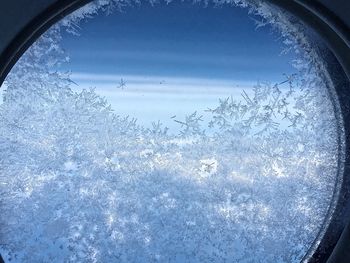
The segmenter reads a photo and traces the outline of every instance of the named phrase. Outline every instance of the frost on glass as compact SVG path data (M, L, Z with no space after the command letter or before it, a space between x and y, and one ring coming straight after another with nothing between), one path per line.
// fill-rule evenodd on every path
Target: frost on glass
M285 77L282 83L257 82L252 93L243 92L240 98L221 98L216 107L207 110L212 119L206 126L198 112L189 112L185 119L176 119L181 129L178 134L172 134L159 122L155 122L151 129L143 127L133 118L120 116L112 110L106 99L97 95L94 90L72 91L69 73L52 70L69 59L60 46L62 29L77 34L80 19L92 16L100 10L110 12L127 2L100 0L86 6L54 26L29 48L7 77L0 112L0 189L1 207L0 252L8 262L297 262L301 260L318 235L329 212L336 181L338 153L338 134L333 105L328 90L330 84L317 54L307 40L305 29L279 10L258 2L226 1L238 6L247 7L262 16L261 24L270 23L281 33L287 48L295 49L300 55L295 64L298 74Z

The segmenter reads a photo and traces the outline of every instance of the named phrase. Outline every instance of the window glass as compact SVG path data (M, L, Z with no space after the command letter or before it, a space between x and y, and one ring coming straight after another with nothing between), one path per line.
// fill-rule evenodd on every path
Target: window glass
M1 207L0 252L8 262L299 262L319 235L331 210L337 182L339 134L335 99L330 95L333 88L319 56L308 38L309 30L280 10L258 2L229 1L225 3L184 2L136 3L100 0L83 7L53 26L33 44L17 63L2 86L2 102L0 106L0 185Z

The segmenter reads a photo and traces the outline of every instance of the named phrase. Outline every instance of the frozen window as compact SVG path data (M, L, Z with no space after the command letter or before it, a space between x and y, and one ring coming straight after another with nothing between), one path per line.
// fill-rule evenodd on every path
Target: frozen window
M99 0L91 3L65 18L49 30L34 43L17 63L2 86L2 102L0 106L0 187L1 207L0 252L8 262L299 262L322 232L332 211L332 204L336 191L341 125L336 113L337 103L332 95L333 87L320 58L308 38L309 30L292 17L265 3L233 0L223 3L203 2L135 3Z

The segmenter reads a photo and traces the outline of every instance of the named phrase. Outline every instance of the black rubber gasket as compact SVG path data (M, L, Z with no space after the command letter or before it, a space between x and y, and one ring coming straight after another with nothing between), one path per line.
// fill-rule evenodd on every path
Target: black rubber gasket
M350 209L350 103L350 42L348 42L350 29L333 13L316 1L302 0L289 1L287 0L268 0L273 4L287 11L301 20L315 31L327 47L321 47L319 51L322 55L324 61L335 89L336 95L340 108L338 114L342 117L343 129L344 145L339 145L339 150L344 152L343 160L338 159L338 167L341 168L338 172L342 179L339 194L334 202L335 208L333 213L329 219L330 221L327 228L325 229L321 240L316 240L303 260L306 262L342 262L346 263L350 262L350 243L349 230L346 225L349 229Z
M11 42L0 55L0 85L1 85L12 68L19 59L30 46L45 32L53 25L69 14L86 4L93 0L57 0L54 4L50 5L42 12L37 16L32 18L32 19L20 32ZM34 0L32 4L36 4ZM19 8L23 8L21 5Z

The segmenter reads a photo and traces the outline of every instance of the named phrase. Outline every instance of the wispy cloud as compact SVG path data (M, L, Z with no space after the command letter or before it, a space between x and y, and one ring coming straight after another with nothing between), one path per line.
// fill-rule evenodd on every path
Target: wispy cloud
M118 89L118 85L121 80L125 81L126 86L123 92L128 93L171 93L198 94L200 95L204 93L209 94L214 94L218 95L223 93L227 94L240 92L244 89L251 89L255 83L247 81L223 79L203 78L191 78L185 77L163 76L135 75L107 74L74 73L73 73L72 78L79 86L81 88L95 87L100 90L116 92L114 91Z

